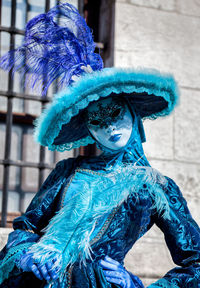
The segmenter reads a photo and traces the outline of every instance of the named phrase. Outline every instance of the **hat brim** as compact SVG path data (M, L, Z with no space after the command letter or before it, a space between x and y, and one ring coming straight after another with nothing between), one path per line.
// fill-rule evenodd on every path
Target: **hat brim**
M171 113L178 100L178 87L172 75L166 74L162 74L155 70L139 70L116 68L105 68L105 69L81 76L74 84L55 96L52 103L46 108L40 117L36 121L35 137L36 141L52 150L56 150L60 151L69 150L95 142L88 133L87 129L82 124L82 120L79 116L81 111L88 107L91 102L96 101L103 97L108 97L111 93L119 94L123 93L129 100L130 105L133 105L137 113L144 119L154 119L165 116Z

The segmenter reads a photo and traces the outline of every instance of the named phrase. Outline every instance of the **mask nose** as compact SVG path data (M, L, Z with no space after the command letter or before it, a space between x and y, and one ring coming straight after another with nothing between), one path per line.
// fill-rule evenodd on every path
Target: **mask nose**
M107 129L107 133L110 133L116 130L116 127L114 126L109 126Z

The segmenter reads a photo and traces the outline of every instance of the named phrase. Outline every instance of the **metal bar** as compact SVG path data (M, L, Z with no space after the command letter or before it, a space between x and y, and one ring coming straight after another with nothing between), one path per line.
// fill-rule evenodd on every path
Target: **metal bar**
M25 35L25 31L14 27L13 28L11 27L0 26L0 32L7 32L11 34L12 36L12 34L16 34Z
M41 167L39 167L39 176L38 187L39 185L38 189L43 184L45 176L45 171L43 165L45 162L45 148L44 146L40 146L40 156L39 161L41 165ZM50 8L50 0L46 0L45 3L45 12L49 12L48 11ZM44 80L43 78L44 84L46 81L46 76L45 78L46 74L44 70L43 76ZM42 107L42 111L45 108L43 103ZM43 97L46 98L46 97L47 96Z
M27 96L26 99L23 99L23 107L24 115L20 115L19 118L14 116L13 119L13 123L16 123L23 124L22 129L21 140L20 159L22 161L24 160L23 157L24 142L24 138L23 136L26 132L27 134L27 128L33 125L33 121L34 121L36 117L32 115L27 115L26 110L26 106L28 99L26 102ZM23 168L21 167L19 167L19 179L20 179L17 189L18 187L17 191L19 194L19 211L24 211L25 209L25 194L26 192L22 190L23 176ZM28 12L29 8L28 4L28 0L24 0L26 1L24 3L26 7L25 14L25 23L27 22L28 18ZM24 94L26 93L25 83L25 75L23 75L22 82L23 80L22 89L22 93ZM24 64L26 63L26 55L25 53ZM25 122L25 126L24 124Z
M38 188L40 188L43 183L45 179L44 180L45 176L45 169L44 171L45 167L45 148L44 146L40 146L40 161L38 169L39 167L39 175Z
M37 117L36 115L33 115L25 113L20 113L14 112L13 114L12 112L13 121L11 121L15 124L22 124L30 127L30 126L32 127L34 122ZM0 110L0 122L1 122L5 123L7 115L7 112L3 111Z
M22 177L22 167L19 167L19 179L20 179L19 183L16 187L16 189L19 194L19 200L18 207L19 211L24 211L24 204L25 194L23 190L21 188L22 182L23 184ZM24 139L23 134L24 136L24 130L26 130L26 128L24 127L22 127L21 135L20 152L20 159L22 162L23 158L23 151L24 143Z
M14 34L25 35L25 31L20 29L14 28L13 30L9 27L0 26L0 32L7 32L11 34L11 35ZM100 49L104 49L105 47L104 43L100 42L95 42L96 47Z
M1 17L2 13L2 0L0 0L0 24L1 26L1 21L2 21ZM0 34L0 49L1 47L1 32ZM1 50L0 52L0 57L1 55Z
M78 3L78 8L80 15L84 17L84 1L83 0L79 0Z
M1 26L1 22L2 8L2 0L0 0L0 28Z
M4 160L0 159L0 165L9 166L23 167L36 168L50 169L50 170L54 168L55 165L51 164L44 163L40 163L28 162L20 160L15 160L17 161L6 159L8 160Z
M48 12L50 8L50 0L46 0L45 3L45 12Z
M11 97L9 98L8 99L7 106L6 129L5 150L4 160L10 160L11 144L12 123L13 98ZM10 168L9 164L5 164L4 166L3 183L3 188L2 209L2 216L1 223L2 227L6 227L7 217L8 196L9 184L9 176ZM16 14L16 0L12 0L11 15L11 29L13 30L15 26ZM12 69L9 73L8 91L11 92L13 89ZM11 34L10 43L10 48L11 50L13 46L14 48L15 41L14 34Z
M37 101L44 103L47 103L51 101L51 98L50 97L40 98L42 97L27 94L12 92L14 91L0 91L0 96L11 97L11 98L13 97L14 98L23 99Z
M7 207L8 203L9 175L10 169L9 164L4 163L3 180L3 189L2 208L2 214L1 225L2 227L6 227L7 217ZM4 154L5 163L10 157L11 138L12 120L12 108L13 102L11 98L9 98L8 101L8 105L6 121L6 130L5 149L5 156Z

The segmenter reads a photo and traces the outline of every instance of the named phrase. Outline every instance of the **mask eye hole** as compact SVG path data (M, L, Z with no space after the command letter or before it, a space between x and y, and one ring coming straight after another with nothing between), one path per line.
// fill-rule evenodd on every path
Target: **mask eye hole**
M98 120L93 120L89 123L96 126L100 124L100 121Z
M120 108L116 109L112 114L112 118L115 118L120 114L121 110Z

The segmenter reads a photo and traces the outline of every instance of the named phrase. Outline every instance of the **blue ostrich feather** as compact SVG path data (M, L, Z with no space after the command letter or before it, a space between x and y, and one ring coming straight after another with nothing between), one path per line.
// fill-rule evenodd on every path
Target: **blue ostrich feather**
M18 71L22 77L25 77L25 86L29 85L31 89L38 87L42 88L42 94L45 95L50 85L56 80L58 80L57 84L59 89L67 86L72 83L72 76L79 76L84 73L82 66L90 65L93 70L101 70L103 67L103 62L99 54L94 53L95 47L92 34L84 19L73 5L67 3L56 6L47 13L41 14L35 17L27 23L24 42L20 47L5 54L0 60L0 67L5 70L10 70L12 67L14 72Z

